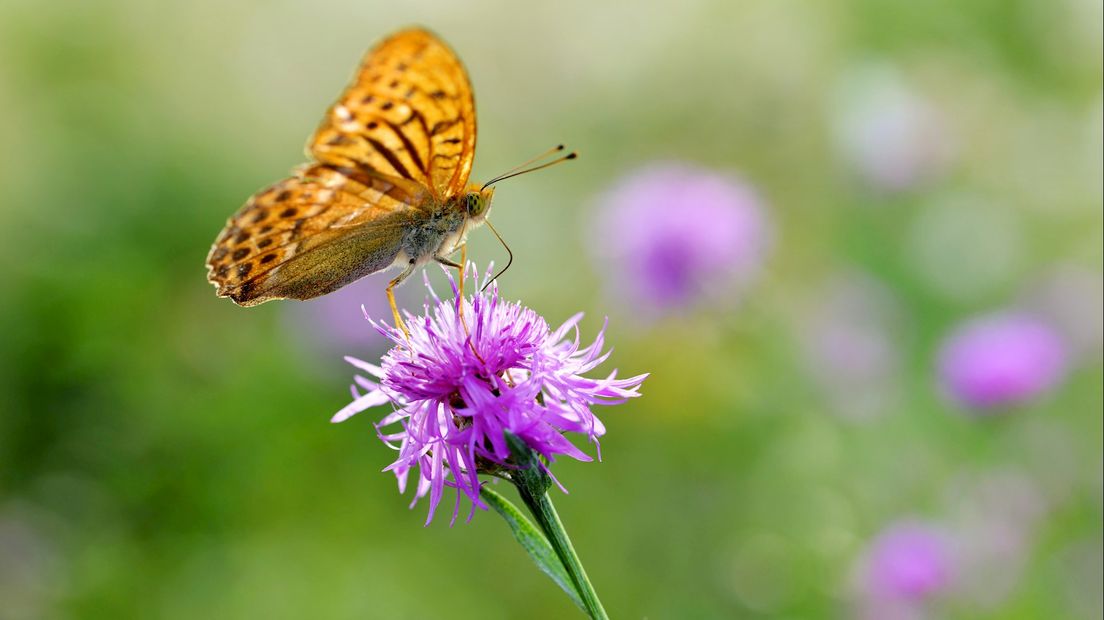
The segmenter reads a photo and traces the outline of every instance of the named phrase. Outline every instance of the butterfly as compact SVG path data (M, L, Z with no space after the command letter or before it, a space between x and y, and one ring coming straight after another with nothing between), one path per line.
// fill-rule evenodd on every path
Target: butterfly
M576 157L573 153L528 170L516 170L563 149L561 145L480 186L468 184L475 152L476 122L473 92L466 71L454 53L438 38L424 29L407 29L390 36L367 53L351 83L329 109L305 148L311 161L296 168L291 176L256 193L228 221L207 255L208 280L217 287L217 294L245 307L280 298L304 300L330 293L364 276L395 266L403 268L385 289L397 324L403 328L392 290L422 265L432 262L463 269L447 257L464 248L468 231L487 221L494 190L491 183Z

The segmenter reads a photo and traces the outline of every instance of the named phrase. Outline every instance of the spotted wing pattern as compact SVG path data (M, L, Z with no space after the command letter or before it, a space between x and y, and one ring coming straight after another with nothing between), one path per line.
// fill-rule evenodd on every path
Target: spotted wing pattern
M250 306L275 298L308 299L331 292L370 273L386 268L394 261L400 250L403 230L426 217L425 211L415 207L426 197L410 194L402 187L378 176L316 164L303 167L295 175L257 193L228 221L207 257L208 280L217 286L219 296L229 296L239 305Z
M473 95L465 69L449 48L432 34L421 29L410 29L393 35L368 53L347 89L329 110L308 145L308 152L320 162L353 169L367 167L381 174L407 180L425 186L439 204L464 192L474 159L476 128Z

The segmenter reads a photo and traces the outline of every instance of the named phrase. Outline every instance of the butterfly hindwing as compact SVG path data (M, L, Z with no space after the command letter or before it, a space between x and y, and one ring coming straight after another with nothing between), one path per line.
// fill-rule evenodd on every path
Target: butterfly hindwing
M247 306L278 298L308 299L333 291L363 276L388 267L400 252L403 230L426 216L424 212L412 206L417 200L385 182L371 177L363 180L353 180L327 167L313 166L256 194L231 219L217 239L207 259L208 279L217 286L219 295L231 297L238 304Z

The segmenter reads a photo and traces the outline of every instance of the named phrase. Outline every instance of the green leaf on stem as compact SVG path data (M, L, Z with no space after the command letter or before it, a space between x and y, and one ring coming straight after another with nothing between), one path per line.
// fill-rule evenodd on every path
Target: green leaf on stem
M572 581L547 539L535 525L530 521L507 499L486 485L481 488L480 494L484 501L503 517L518 542L536 563L540 570L550 577L572 600L581 609L585 611L583 603L575 589Z

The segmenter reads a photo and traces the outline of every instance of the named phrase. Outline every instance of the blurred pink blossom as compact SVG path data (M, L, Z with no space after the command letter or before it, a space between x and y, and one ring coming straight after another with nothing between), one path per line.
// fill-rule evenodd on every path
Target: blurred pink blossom
M1064 378L1067 363L1065 347L1059 335L1049 324L1027 314L1008 312L987 315L970 320L957 327L947 336L940 349L938 363L940 380L945 391L960 404L976 410L986 410L1028 402L1053 387Z
M600 211L591 244L612 290L642 314L660 314L695 305L707 299L718 301L747 285L759 275L772 238L772 227L762 201L750 186L730 175L675 162L661 162L643 167L621 179L600 198Z
M945 591L951 586L955 571L949 539L943 531L928 523L912 520L904 520L892 524L882 531L872 542L863 560L862 585L865 595L873 600L921 602Z

